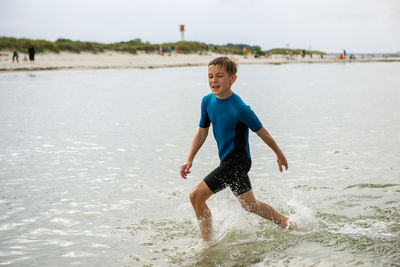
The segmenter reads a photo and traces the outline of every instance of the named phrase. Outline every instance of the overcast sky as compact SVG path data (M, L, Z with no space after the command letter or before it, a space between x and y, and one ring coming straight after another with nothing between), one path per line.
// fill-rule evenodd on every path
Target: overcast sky
M328 52L339 52L344 48L349 52L400 52L400 0L246 0L111 0L0 0L0 36L24 37L35 39L44 39L53 41L61 37L75 40L92 41L107 43L131 40L137 38L153 43L174 42L180 40L179 24L186 24L185 39L215 44L242 43L261 46L263 50L282 47L313 49Z

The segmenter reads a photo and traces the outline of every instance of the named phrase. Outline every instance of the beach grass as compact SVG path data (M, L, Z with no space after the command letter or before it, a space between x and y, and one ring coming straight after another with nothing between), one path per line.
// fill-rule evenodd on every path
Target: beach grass
M296 49L279 48L275 48L267 51L265 51L265 53L270 54L286 54L290 53L294 55L299 55L303 53L303 51L307 54L325 55L327 53L320 51L314 50Z
M89 52L96 54L109 50L121 52L125 52L136 55L139 51L147 53L158 53L161 47L164 52L168 52L168 48L176 49L183 54L191 54L212 51L222 54L246 55L250 52L255 55L276 54L300 54L304 49L292 49L278 48L264 51L258 46L252 46L245 44L233 44L229 43L225 45L219 45L207 44L202 42L192 41L187 41L173 42L158 44L152 44L148 42L144 42L139 38L127 41L105 44L96 42L78 41L63 38L59 38L54 42L46 40L8 37L0 37L0 50L11 50L15 47L18 52L26 52L30 46L34 46L36 53L51 52L57 53L64 52L72 52L74 53ZM307 51L307 53L320 54L326 53L319 51Z

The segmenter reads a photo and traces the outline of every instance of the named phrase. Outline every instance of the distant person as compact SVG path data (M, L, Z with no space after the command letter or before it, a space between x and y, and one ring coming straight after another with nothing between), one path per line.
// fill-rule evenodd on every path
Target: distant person
M296 224L264 202L258 200L254 197L248 173L251 166L251 161L248 138L249 128L259 136L275 153L277 157L277 164L281 172L289 167L286 158L272 137L263 126L255 114L231 88L237 77L237 65L227 57L217 57L208 64L208 82L212 93L203 97L201 107L201 116L198 130L193 140L187 160L180 168L180 174L185 180L190 172L194 158L208 136L209 128L212 123L213 134L217 142L220 165L200 182L193 190L189 196L198 221L202 238L206 243L211 240L212 228L211 212L206 204L207 199L217 192L229 187L245 210L256 214L275 223L283 228L296 229Z
M13 54L12 61L14 62L16 60L18 64L19 62L19 55L15 47L13 49Z
M347 54L346 55L346 51L347 50L343 49L343 54L345 58Z
M172 48L171 46L168 46L168 55L171 56Z
M33 64L35 55L35 50L33 46L30 46L28 50L29 58L29 59Z

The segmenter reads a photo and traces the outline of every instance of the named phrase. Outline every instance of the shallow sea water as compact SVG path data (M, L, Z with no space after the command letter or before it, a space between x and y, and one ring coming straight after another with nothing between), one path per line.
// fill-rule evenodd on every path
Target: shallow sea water
M189 180L179 178L179 167L185 159L198 126L201 97L209 92L205 67L134 70L102 70L7 73L0 74L0 254L0 265L21 266L55 266L62 265L95 266L343 266L398 266L400 260L400 81L398 63L310 64L240 66L234 89L252 108L283 150L289 160L289 170L283 174L278 173L274 155L254 133L250 134L253 163L250 175L255 196L298 222L302 231L290 232L243 210L228 188L209 199L208 203L213 214L216 246L202 250L198 228L188 197L193 187L218 164L216 145L211 134L197 156Z

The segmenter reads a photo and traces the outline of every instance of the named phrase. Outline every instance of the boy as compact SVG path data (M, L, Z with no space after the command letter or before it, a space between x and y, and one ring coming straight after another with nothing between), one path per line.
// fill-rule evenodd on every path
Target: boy
M214 136L217 142L219 156L221 161L220 165L200 182L193 190L189 196L198 221L202 239L206 242L211 240L212 224L211 213L205 201L212 195L227 187L231 189L245 210L256 214L277 224L283 228L295 229L296 225L266 203L256 200L254 196L248 175L251 165L251 160L248 141L248 128L253 131L276 153L279 170L283 172L283 165L287 170L288 166L286 158L274 140L263 126L253 111L230 89L237 77L237 65L227 57L217 57L208 64L208 82L212 93L202 98L201 111L201 117L198 131L195 135L187 160L180 168L180 174L185 180L190 172L194 158L207 137L210 124L212 124Z

